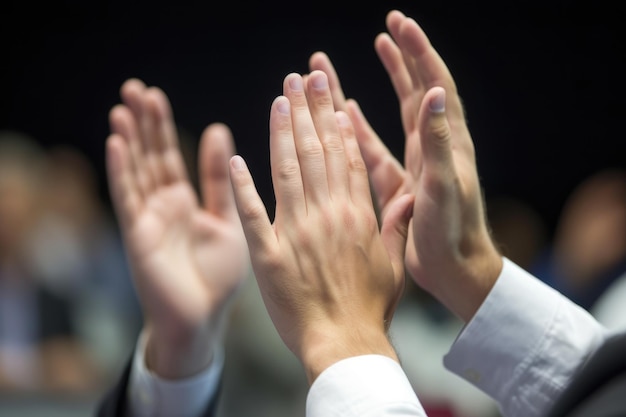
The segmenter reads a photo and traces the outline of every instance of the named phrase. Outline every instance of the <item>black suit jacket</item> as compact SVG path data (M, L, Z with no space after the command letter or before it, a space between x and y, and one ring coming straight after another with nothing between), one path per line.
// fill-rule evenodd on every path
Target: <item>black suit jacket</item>
M132 359L128 361L116 385L109 390L99 404L96 417L133 417L126 414L127 404L127 390L129 382L130 373L132 366ZM221 382L214 396L210 400L207 407L199 417L215 417L219 396L221 389Z
M555 404L548 417L626 417L626 331L610 339L595 352L575 375L572 382Z

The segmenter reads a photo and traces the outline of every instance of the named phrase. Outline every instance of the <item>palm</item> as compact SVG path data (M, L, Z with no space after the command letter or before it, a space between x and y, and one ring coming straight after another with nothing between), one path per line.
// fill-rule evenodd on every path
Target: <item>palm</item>
M223 125L215 124L206 129L201 140L200 159L200 182L203 199L201 203L189 180L179 147L167 98L160 90L148 89L137 80L125 84L122 93L125 104L114 108L111 113L111 124L114 132L109 139L107 160L113 199L122 228L137 291L147 319L157 323L164 328L175 329L185 326L194 326L207 320L213 312L219 311L231 298L248 272L247 247L236 209L228 176L228 160L234 152L229 130Z
M206 317L208 308L214 300L226 299L237 286L246 272L246 263L242 261L246 256L246 247L242 243L242 236L237 223L229 219L222 219L202 209L190 184L185 181L161 188L148 198L144 208L128 232L127 241L128 248L134 261L137 288L142 300L148 300L146 307L157 321L168 319L158 317L162 311L192 320ZM185 279L172 279L172 277L185 277Z

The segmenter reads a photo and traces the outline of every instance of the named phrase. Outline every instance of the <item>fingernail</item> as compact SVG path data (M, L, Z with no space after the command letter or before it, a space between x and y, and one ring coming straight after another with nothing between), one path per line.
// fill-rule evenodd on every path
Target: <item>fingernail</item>
M231 162L232 166L235 170L244 170L246 166L245 162L241 156L237 155L236 155L231 158Z
M445 90L439 87L437 92L434 96L430 101L429 106L430 110L435 113L443 113L445 110Z
M312 85L315 89L323 89L327 87L328 85L327 79L325 74L320 72L315 74L311 77L311 81Z
M302 80L301 76L292 76L290 80L289 81L289 85L291 89L295 91L299 91L303 90L303 87Z
M345 127L349 126L351 122L348 116L345 112L340 111L336 111L336 118L339 126Z
M277 110L282 114L289 114L290 110L289 106L290 107L288 99L285 97L280 97L277 101L276 106Z

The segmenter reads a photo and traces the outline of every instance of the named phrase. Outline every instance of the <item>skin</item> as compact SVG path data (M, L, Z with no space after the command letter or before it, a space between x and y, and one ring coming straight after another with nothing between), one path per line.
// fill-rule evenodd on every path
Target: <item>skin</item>
M112 108L109 116L111 131L106 143L107 169L112 201L121 227L135 286L141 303L145 321L144 332L147 338L146 357L147 367L161 377L172 379L189 377L210 365L216 348L221 343L230 305L239 287L249 274L250 267L247 246L236 209L228 172L228 160L234 153L234 143L228 127L218 123L209 125L202 134L199 152L199 178L201 197L197 196L189 179L179 145L170 104L165 94L158 88L146 86L140 79L130 79L123 84L120 91L122 103Z
M384 217L396 200L409 193L415 196L414 211L410 226L405 259L407 272L417 284L433 295L451 311L466 322L471 319L493 286L502 268L502 258L489 233L477 170L473 142L465 120L463 107L452 75L417 23L396 9L387 14L386 23L389 32L378 34L374 43L376 51L388 74L398 99L405 138L405 152L403 164L396 159L371 127L354 99L346 99L335 70L328 56L322 52L313 53L309 62L310 69L324 71L328 76L335 108L347 112L354 126L359 146L369 174L378 207ZM444 94L444 106L438 106L434 112L432 104L438 94Z
M284 343L302 362L310 384L327 367L344 358L371 353L381 354L399 360L387 336L388 326L404 286L404 256L408 223L412 210L413 196L400 196L389 206L379 232L364 162L361 158L352 125L344 112L335 113L326 74L315 70L306 78L306 89L301 75L293 73L285 77L282 96L277 97L272 104L270 116L270 138L271 168L276 201L276 211L272 224L243 159L237 155L231 159L231 177L237 205L250 250L253 269L267 309Z

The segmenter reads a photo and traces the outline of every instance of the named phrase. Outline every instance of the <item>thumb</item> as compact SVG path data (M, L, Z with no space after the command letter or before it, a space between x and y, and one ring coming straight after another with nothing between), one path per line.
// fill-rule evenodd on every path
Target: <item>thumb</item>
M404 279L404 258L409 227L409 223L413 214L413 206L415 198L413 194L405 194L393 202L383 220L381 230L381 239L388 252L394 273L394 277L399 281Z
M424 97L424 102L422 106L423 112L420 116L420 132L423 161L425 170L436 176L449 173L453 171L452 145L452 138L445 110L446 98L446 91L441 87L434 87L428 91Z

